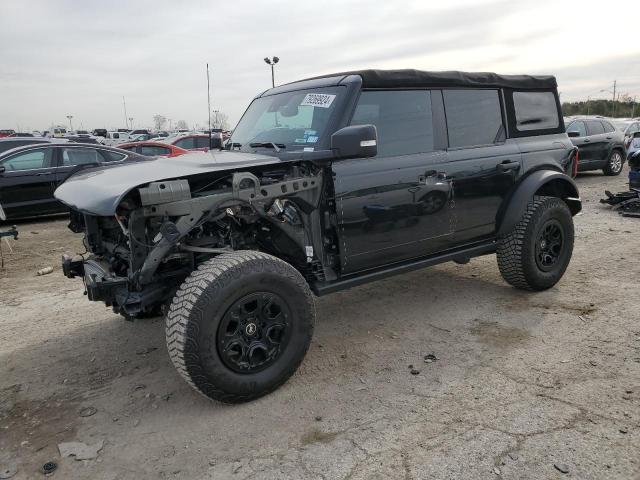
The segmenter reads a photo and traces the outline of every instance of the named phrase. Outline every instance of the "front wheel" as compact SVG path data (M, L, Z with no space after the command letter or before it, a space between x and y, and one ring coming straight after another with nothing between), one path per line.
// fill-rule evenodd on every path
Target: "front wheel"
M624 161L622 154L619 150L613 150L610 155L606 165L603 169L603 174L610 176L615 176L620 174L622 170Z
M572 255L574 236L573 220L567 205L560 198L536 196L528 205L522 219L510 233L498 239L497 257L499 269L504 279L510 284L518 288L528 290L543 290L553 287L560 279L566 270Z
M315 306L309 287L301 274L290 265L275 257L257 251L238 251L219 256L204 263L185 280L173 300L166 318L166 339L170 357L178 371L191 386L209 398L228 403L237 403L252 400L275 390L293 374L302 361L310 344L315 320Z

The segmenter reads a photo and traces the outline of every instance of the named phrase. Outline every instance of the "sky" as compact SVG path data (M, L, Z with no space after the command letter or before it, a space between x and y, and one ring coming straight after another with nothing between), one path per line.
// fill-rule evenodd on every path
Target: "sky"
M556 74L562 101L610 97L616 79L618 91L640 98L640 46L634 26L637 0L613 0L605 4L591 0L495 0L397 1L325 0L316 3L297 0L246 1L80 0L0 0L0 129L43 130L54 124L68 124L67 115L72 115L74 128L124 128L123 95L135 128L153 127L153 115L160 114L176 122L183 119L192 127L206 125L207 111L206 63L210 64L212 108L227 113L232 128L254 96L271 87L270 68L262 58L277 55L276 84L280 84L322 74L363 68L486 71L508 74Z

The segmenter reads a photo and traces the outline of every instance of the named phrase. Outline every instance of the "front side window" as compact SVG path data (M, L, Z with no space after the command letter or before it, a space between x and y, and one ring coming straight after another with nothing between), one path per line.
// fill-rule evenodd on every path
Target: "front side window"
M577 132L578 133L577 137L583 137L587 136L587 133L585 123L582 121L574 121L569 124L567 128L567 133L573 132Z
M554 129L559 127L559 118L555 95L551 92L530 92L516 91L512 93L516 120L516 129L519 131L524 131Z
M434 150L434 141L431 99L431 92L423 90L413 91L363 91L360 97L351 122L352 125L372 124L376 126L378 137L378 157L385 157L430 152Z
M499 96L497 90L444 90L443 93L450 149L455 148L496 144L504 138L504 133Z
M33 150L15 155L9 158L4 160L1 164L7 172L15 171L32 170L45 168L49 168L51 165L51 149L40 149L38 150Z
M615 131L615 129L612 124L608 123L610 122L603 121L601 122L604 128L604 132L606 133L610 133Z
M319 147L325 137L328 123L341 100L344 87L327 87L286 92L255 99L251 104L236 127L231 138L227 143L228 148L252 151L256 148L271 148L274 143L278 148L285 148L287 152L294 151L313 150Z
M196 148L195 143L195 139L192 137L186 137L188 138L183 138L175 142L174 145L184 149L192 149Z
M99 163L101 159L96 150L92 149L78 148L63 148L62 163L63 166L70 166L90 164L95 164Z

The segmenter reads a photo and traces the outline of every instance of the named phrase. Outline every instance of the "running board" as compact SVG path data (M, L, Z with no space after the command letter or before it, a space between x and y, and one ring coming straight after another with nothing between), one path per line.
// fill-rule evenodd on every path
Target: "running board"
M311 284L311 288L317 296L321 296L350 288L374 281L380 280L392 276L405 273L446 262L480 256L486 254L494 253L496 249L496 242L493 240L450 251L446 253L424 258L415 259L408 262L399 263L373 270L347 276L332 282L319 282Z

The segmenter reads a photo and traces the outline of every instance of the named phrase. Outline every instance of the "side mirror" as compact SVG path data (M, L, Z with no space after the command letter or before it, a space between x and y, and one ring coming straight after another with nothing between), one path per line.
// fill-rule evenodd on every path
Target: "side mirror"
M0 166L0 175L1 175L6 171L6 167L2 166Z
M334 158L338 159L355 158L367 158L377 156L377 131L375 125L368 125L357 125L345 127L335 132L331 137L331 148L334 153Z
M223 148L223 139L221 135L217 134L212 134L210 140L210 149L217 149L222 150Z
M567 133L569 137L578 137L580 136L580 132L576 131L569 131Z

